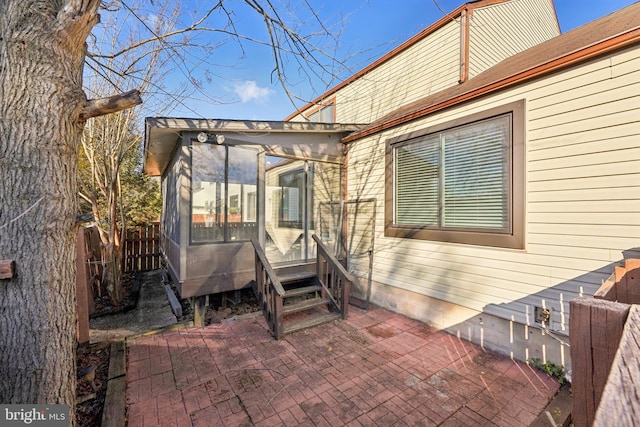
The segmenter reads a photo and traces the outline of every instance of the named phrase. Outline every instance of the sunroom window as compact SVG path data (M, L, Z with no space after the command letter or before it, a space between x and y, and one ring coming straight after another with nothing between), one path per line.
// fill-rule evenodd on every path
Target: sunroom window
M191 243L207 243L241 241L250 239L256 235L256 216L257 206L256 202L257 182L257 150L239 146L229 146L206 143L202 144L193 142L191 149Z
M522 145L520 131L514 133L515 128L521 128L521 118L514 110L478 119L479 114L464 122L459 122L388 141L387 165L390 170L390 182L387 188L387 220L385 230L388 236L510 247L522 248L522 192L523 182Z

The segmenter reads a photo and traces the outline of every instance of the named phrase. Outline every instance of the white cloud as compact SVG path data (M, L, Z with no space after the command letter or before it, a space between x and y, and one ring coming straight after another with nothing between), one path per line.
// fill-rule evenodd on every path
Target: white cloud
M241 82L237 82L234 87L235 94L239 96L242 102L245 103L254 100L258 102L264 101L272 94L276 92L268 87L259 87L256 81L248 80Z
M157 15L152 13L148 13L146 17L145 22L150 28L154 29L158 29L160 22L161 24L160 17Z

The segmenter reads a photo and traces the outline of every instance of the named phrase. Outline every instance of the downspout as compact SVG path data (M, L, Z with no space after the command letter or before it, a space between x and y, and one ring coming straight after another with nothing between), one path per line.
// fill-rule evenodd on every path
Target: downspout
M340 219L339 224L340 228L341 240L340 244L345 268L347 268L348 264L347 255L348 257L347 235L348 229L346 221L345 222L346 216L344 210L346 208L343 201L349 200L348 182L349 164L348 160L349 158L349 145L343 143L344 151L344 155L341 174L343 178L343 187L342 196L340 199Z
M460 18L461 16L460 26L460 72L459 83L463 83L467 81L469 77L469 48L470 26L470 19L472 12L468 6L461 10Z

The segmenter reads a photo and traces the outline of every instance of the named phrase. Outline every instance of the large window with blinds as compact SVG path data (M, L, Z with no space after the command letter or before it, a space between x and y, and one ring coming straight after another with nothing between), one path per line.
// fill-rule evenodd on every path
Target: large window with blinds
M511 109L500 114L483 117L477 115L462 123L452 123L450 127L442 126L390 141L387 148L388 185L387 192L387 203L386 234L392 236L518 248L523 247L522 228L522 193L523 182L522 146L519 125L522 119L516 116L521 112Z

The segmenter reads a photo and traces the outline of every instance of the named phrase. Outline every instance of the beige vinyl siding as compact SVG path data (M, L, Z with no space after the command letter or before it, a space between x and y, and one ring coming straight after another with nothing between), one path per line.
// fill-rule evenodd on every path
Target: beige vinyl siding
M349 197L376 197L378 201L373 280L378 282L527 324L534 324L533 311L536 305L552 309L551 329L568 334L569 301L578 295L594 293L626 251L636 251L640 244L640 86L640 48L628 48L611 55L600 58L553 75L452 108L355 142L349 146ZM526 224L525 251L408 239L384 237L384 144L386 139L460 118L498 106L525 99L526 128Z
M509 2L494 5L474 10L470 18L469 63L469 76L472 77L487 69L508 57L556 36L560 34L551 0L514 0Z
M335 99L337 123L369 123L402 106L448 87L458 84L460 76L461 46L461 19L457 17L434 32L331 95L328 99ZM551 0L513 0L505 3L474 9L471 15L469 52L470 70L472 76L494 65L507 57L560 34ZM305 120L301 114L291 120L298 121ZM314 105L309 111L316 110Z
M336 121L344 123L368 123L394 110L403 105L456 84L458 79L460 33L458 20L451 22L355 81L336 93Z

